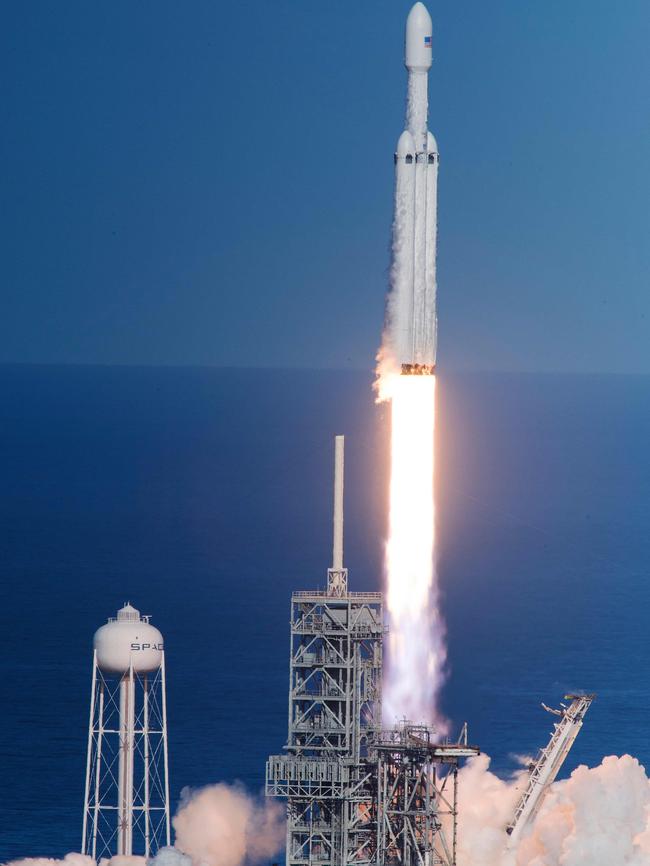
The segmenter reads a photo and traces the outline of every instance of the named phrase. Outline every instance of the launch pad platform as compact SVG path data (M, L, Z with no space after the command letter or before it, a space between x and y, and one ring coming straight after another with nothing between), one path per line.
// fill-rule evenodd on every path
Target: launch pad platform
M287 800L286 866L318 866L409 864L424 866L456 866L457 776L460 760L479 754L479 748L467 744L466 732L458 743L438 742L433 728L404 721L389 731L381 728L381 695L384 628L381 592L348 592L346 582L331 580L327 591L293 592L291 602L291 640L288 738L284 754L271 756L266 765L266 795Z

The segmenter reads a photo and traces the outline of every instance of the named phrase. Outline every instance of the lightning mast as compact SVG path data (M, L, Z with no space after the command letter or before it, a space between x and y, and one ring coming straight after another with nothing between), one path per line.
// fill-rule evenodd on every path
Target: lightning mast
M594 693L586 695L566 695L565 700L571 700L570 706L561 705L561 709L554 709L542 704L543 708L548 712L559 717L560 721L554 724L554 730L547 746L541 750L535 761L531 764L526 783L516 807L514 816L506 831L510 837L508 848L514 847L524 831L532 822L539 810L550 786L556 778L582 726L584 717L595 697Z
M348 576L348 570L343 565L343 538L344 516L344 435L336 435L335 440L334 504L333 515L333 549L332 566L328 571L328 595L343 596L347 592Z

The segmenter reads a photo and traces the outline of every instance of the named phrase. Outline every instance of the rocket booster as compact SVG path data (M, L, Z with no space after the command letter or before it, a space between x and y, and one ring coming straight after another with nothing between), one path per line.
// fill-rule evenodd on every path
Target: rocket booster
M417 1L408 15L405 38L405 63L408 73L406 128L399 138L395 155L395 187L392 259L388 335L392 353L401 367L402 374L432 375L435 371L437 331L436 308L436 261L438 153L435 139L427 127L428 107L428 74L432 61L432 20L424 4Z

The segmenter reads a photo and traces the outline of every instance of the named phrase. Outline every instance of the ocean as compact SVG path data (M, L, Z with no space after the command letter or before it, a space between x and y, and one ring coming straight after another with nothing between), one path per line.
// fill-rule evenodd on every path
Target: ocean
M373 403L370 373L186 368L0 366L0 567L2 571L0 707L0 862L17 856L61 856L80 847L93 632L127 600L149 615L166 637L171 791L175 803L183 788L239 780L255 793L262 788L266 755L281 751L286 738L290 591L324 587L330 555L333 435L346 433L346 558L352 589L381 589L387 493L388 412ZM548 740L552 721L539 702L557 705L565 693L583 689L599 694L562 773L566 776L578 763L597 764L604 755L630 753L646 764L650 760L647 614L650 598L650 377L442 373L438 386L437 481L438 568L449 649L449 670L441 705L456 729L467 719L471 740L493 757L493 768L504 775Z

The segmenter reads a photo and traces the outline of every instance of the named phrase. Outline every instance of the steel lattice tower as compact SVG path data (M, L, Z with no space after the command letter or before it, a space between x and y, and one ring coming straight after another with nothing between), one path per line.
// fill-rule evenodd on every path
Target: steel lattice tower
M371 775L367 759L381 729L381 684L383 629L382 593L350 593L347 586L347 571L343 566L343 437L337 435L335 449L334 518L333 566L329 570L327 591L293 592L291 604L289 707L287 755L272 756L267 763L266 791L269 796L287 797L288 806L286 866L297 866L315 861L327 866L349 862L370 863L373 859L375 834L370 821L372 809Z
M266 768L266 795L287 799L286 866L347 866L351 864L402 864L406 866L455 866L457 772L459 759L477 754L479 749L467 745L466 729L460 743L435 744L431 728L404 723L394 730L381 731L381 692L384 633L382 594L377 592L350 592L343 562L343 436L336 436L335 458L333 567L328 570L328 590L293 592L291 600L291 618L288 737L285 755L270 756Z
M376 746L376 771L374 776L377 837L376 864L411 864L419 866L456 866L458 773L459 760L479 754L478 748L467 745L467 726L465 725L458 743L435 743L431 727L404 722L395 729L383 732Z

